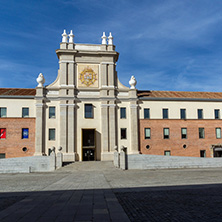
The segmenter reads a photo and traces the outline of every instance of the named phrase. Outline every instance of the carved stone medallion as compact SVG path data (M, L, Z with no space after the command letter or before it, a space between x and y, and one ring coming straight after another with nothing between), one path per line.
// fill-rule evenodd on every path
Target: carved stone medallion
M82 64L78 66L79 79L78 83L79 87L98 87L98 65L82 65Z

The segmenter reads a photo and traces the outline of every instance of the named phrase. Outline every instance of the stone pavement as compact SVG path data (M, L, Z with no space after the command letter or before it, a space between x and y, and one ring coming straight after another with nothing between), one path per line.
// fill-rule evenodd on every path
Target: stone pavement
M221 205L222 201L222 194L220 194L222 179L222 169L218 168L212 169L191 169L169 170L134 170L124 171L114 168L111 162L79 162L64 167L54 172L48 173L18 174L0 174L0 222L33 221L122 221L196 221L221 221L222 215Z

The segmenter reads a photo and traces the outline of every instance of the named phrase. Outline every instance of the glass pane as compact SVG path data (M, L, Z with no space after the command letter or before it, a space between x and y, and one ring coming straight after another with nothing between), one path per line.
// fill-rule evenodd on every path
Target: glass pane
M206 157L206 150L200 150L200 157Z
M215 119L219 119L219 110L217 109L215 109Z
M124 107L120 108L120 118L126 118L126 108L122 108Z
M199 138L204 138L204 128L199 128Z
M6 117L7 113L6 115L7 111L7 108L0 108L0 117Z
M93 118L93 109L92 104L85 104L85 118Z
M169 135L169 129L168 128L164 128L164 135Z
M181 119L186 119L186 110L184 109L179 110L181 111Z
M29 117L29 108L22 108L22 117L24 118L25 117Z
M55 140L55 129L49 129L49 140Z
M121 139L126 139L126 128L121 128Z
M181 134L182 139L186 139L187 137L187 129L186 128L182 128L181 131L182 136Z
M216 138L221 138L221 128L216 128Z
M186 134L187 130L186 128L182 128L182 134Z
M164 151L164 155L166 156L170 156L171 154L171 152L169 151Z
M0 159L4 159L5 157L5 153L0 153Z
M150 139L150 128L145 128L145 139Z
M203 110L202 109L198 109L198 119L203 119Z
M55 107L49 107L49 118L55 118Z
M150 110L146 108L145 110L144 108L144 119L149 119L150 117Z
M167 119L168 117L168 109L163 109L163 119Z

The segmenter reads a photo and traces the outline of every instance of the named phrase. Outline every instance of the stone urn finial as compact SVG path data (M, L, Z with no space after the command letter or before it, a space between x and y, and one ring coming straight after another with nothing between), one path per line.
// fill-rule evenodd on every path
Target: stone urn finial
M68 38L65 28L64 31L62 35L62 43L67 43L68 41L67 42Z
M72 30L71 29L69 36L68 34L69 38L69 43L74 43L74 35Z
M113 38L111 32L110 33L108 39L108 45L113 45Z
M45 79L42 73L41 72L36 80L38 84L37 88L38 87L43 87L44 82L45 84Z
M105 32L103 32L103 34L101 38L102 40L102 45L106 45L107 44L106 40L107 38L105 34Z
M131 85L130 89L135 89L135 87L137 83L137 82L134 76L131 76L131 78L129 82L130 87Z

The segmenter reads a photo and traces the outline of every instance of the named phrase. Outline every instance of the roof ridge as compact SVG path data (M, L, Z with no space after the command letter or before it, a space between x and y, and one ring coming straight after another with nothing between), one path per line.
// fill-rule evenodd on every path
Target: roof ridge
M142 92L178 92L181 93L179 92L184 93L222 93L222 92L217 92L203 91L180 91L166 90L139 90L137 91L141 93Z

